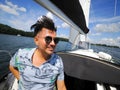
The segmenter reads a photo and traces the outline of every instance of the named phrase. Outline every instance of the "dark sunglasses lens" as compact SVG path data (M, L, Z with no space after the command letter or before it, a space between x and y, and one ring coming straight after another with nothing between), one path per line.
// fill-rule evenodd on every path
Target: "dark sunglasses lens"
M46 39L45 40L47 44L50 44L51 40L52 42L52 37L48 36L44 38ZM59 38L54 38L54 42L56 45L59 41Z
M45 36L45 40L48 45L52 40L52 37L47 36L46 38Z
M55 45L56 44L59 42L59 38L55 38L54 41Z

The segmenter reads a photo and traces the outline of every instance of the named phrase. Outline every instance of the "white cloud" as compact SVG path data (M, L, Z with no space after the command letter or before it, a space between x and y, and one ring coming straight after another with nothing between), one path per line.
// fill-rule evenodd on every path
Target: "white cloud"
M7 1L5 1L8 6L13 9L17 11L18 10L24 12L26 12L26 8L22 7L18 7L18 6L13 4L13 3L6 0Z
M13 9L8 6L0 4L0 9L10 14L17 15L19 15L19 13L15 11L17 10Z
M27 12L26 14L22 14L21 16L12 17L8 19L10 20L7 20L7 21L11 27L22 30L26 31L30 31L30 26L34 24L36 21L36 14L32 13L28 14ZM29 17L31 18L28 18Z
M119 22L120 20L120 16L114 16L116 17L106 18L100 18L92 17L90 18L90 22L88 23L97 23L95 22L99 23L104 22L104 23L115 22Z
M96 41L92 41L92 43L103 44L114 46L119 46L120 48L120 37L116 37L118 38L103 38L100 40Z
M62 22L62 27L64 28L68 28L70 26L68 24L64 22L63 24Z
M5 0L6 5L2 4L0 4L0 9L10 14L17 15L19 15L19 11L26 12L26 8L22 7L18 7L18 6L13 4L13 3L6 0L6 2Z
M89 35L96 36L100 36L102 34L100 33L92 33Z
M57 25L57 28L61 28L61 26L59 25Z
M50 12L49 12L45 15L48 17L52 19L54 19L54 17L52 13Z
M58 17L57 19L51 12L47 12L46 16L52 19L53 20L54 20L57 25L57 28L68 28L70 26L68 24L64 22L61 24L57 24L58 23L59 23Z
M59 37L66 38L70 37L68 35L64 34L60 33L62 34L56 35Z
M98 32L119 32L120 30L120 22L117 22L117 23L103 24L98 24L94 27L94 31L95 30Z
M8 21L12 24L12 28L13 26L14 28L26 31L30 31L30 26L31 26L33 21L31 20L26 20L26 23L23 23L23 21L19 19L13 19L12 21Z
M24 7L21 7L17 9L21 11L23 12L26 12L26 9Z

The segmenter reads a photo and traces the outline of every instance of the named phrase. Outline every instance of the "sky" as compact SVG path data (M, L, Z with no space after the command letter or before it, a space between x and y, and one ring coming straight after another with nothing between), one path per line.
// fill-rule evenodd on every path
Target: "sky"
M88 41L92 43L105 44L109 45L118 46L120 47L120 0L91 0L90 11L89 22L89 26L87 27L91 30L90 31L88 34ZM0 0L0 23L5 24L17 29L27 31L31 31L30 28L30 26L36 22L39 18L41 15L45 15L53 19L53 21L54 21L58 31L57 32L59 37L63 37L68 38L69 31L70 29L69 25L68 25L50 12L32 0Z

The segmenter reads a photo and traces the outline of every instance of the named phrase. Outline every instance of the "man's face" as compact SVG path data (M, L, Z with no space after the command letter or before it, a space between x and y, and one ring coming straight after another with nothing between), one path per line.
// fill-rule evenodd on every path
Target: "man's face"
M40 50L40 52L46 55L51 55L53 53L56 46L55 42L54 41L55 37L56 39L56 32L48 29L46 28L42 28L42 30L35 36L34 40L36 44L37 45L39 50ZM52 40L51 41L51 39L52 39Z

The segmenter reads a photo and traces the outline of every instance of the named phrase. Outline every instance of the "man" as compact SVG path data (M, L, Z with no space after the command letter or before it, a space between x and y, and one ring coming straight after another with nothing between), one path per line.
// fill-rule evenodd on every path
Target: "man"
M59 56L54 53L54 50L58 42L58 38L56 38L56 28L53 21L49 18L45 16L42 16L35 24L31 26L31 29L34 29L34 41L37 47L35 48L31 48L19 49L12 58L10 62L10 70L19 81L19 90L54 90L54 86L57 85L57 90L66 90L65 84L64 81L64 72L62 60Z

